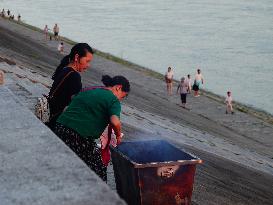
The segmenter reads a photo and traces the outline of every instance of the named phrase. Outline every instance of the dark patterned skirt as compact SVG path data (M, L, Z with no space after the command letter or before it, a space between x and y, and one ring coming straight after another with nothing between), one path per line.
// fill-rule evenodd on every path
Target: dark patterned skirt
M56 123L55 130L55 132L59 138L63 140L67 146L68 146L86 163L88 167L96 173L102 180L107 181L107 167L102 163L101 154L101 150L93 139L88 139L81 136L76 132L72 129L66 127L59 123Z

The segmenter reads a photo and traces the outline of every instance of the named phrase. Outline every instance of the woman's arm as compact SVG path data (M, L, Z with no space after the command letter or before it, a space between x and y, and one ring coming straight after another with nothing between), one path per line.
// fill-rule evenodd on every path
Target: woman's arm
M121 123L119 119L116 115L112 115L110 118L110 124L113 129L116 136L117 141L117 145L121 143Z

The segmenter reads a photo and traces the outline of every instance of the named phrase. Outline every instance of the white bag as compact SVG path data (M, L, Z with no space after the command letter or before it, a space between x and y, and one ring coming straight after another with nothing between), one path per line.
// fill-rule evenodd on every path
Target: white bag
M37 102L35 106L35 113L36 117L42 121L44 123L49 121L49 115L50 117L49 108L47 97L43 96L44 97L39 97L37 100Z
M71 71L67 73L55 89L51 94L47 96L43 94L43 96L38 98L35 107L35 114L37 117L39 119L44 123L48 122L50 117L50 112L48 99L52 99L56 93L56 92L60 87L68 76L75 71Z

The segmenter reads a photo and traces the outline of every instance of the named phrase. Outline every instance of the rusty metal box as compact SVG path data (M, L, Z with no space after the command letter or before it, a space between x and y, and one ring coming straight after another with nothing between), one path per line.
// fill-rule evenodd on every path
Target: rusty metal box
M191 201L196 164L202 163L202 160L188 153L177 148L164 140L152 140L150 141L138 141L124 142L115 148L111 148L117 192L129 205L158 205L162 204L167 205L187 205L191 203Z

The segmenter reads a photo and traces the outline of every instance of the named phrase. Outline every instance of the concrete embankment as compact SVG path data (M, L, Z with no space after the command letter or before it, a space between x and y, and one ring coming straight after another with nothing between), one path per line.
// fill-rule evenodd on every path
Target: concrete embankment
M188 150L203 159L205 163L198 167L193 198L194 203L202 205L211 204L272 204L273 192L272 187L273 181L272 177L273 139L273 127L270 121L237 110L235 115L224 115L225 107L223 103L203 95L199 98L188 97L188 102L192 108L190 112L179 107L179 96L166 97L165 86L163 81L148 72L134 65L127 65L121 62L113 61L99 55L95 55L92 68L82 75L84 84L100 84L101 75L106 73L112 75L122 74L129 78L132 84L132 91L123 105L123 113L122 117L125 140L160 138L166 139L181 148ZM57 41L45 41L41 33L20 25L4 20L0 21L0 54L3 58L7 58L15 63L20 67L27 67L49 78L62 56L56 52ZM72 46L66 43L65 47L67 51Z
M76 204L80 205L91 204L99 204L103 205L108 204L125 204L114 191L113 191L91 170L60 140L27 109L19 98L15 96L7 86L2 85L0 89L0 171L1 175L0 180L0 204L7 205L21 204L24 205L37 204L46 205L53 204L66 205ZM12 79L6 77L6 84L13 84Z

